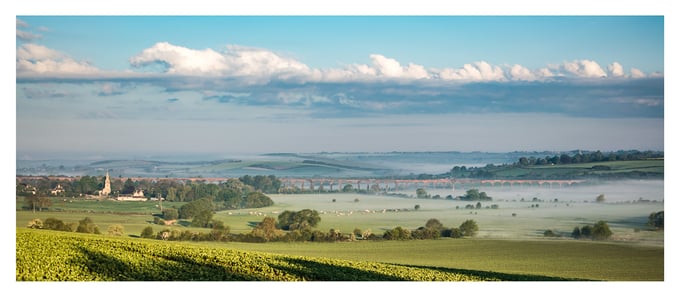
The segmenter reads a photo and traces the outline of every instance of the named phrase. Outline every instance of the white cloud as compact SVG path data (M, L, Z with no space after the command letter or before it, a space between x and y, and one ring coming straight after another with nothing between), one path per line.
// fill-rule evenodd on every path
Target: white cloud
M609 73L612 77L624 77L625 75L625 73L623 67L620 63L616 62L614 62L607 67L607 69Z
M510 72L510 79L514 80L531 81L536 80L537 78L538 77L527 68L521 65L516 64L511 67Z
M566 62L562 66L565 71L577 77L592 78L598 78L607 76L606 72L603 70L597 62L589 60L576 60L578 61Z
M309 68L305 65L292 59L282 57L268 50L238 46L228 46L225 52L218 52L211 49L196 50L170 44L166 42L159 42L152 47L144 50L139 54L130 58L131 66L139 67L159 63L165 65L165 73L192 76L237 76L263 78L268 79L272 77L289 78L301 75L309 75Z
M28 32L16 29L16 38L17 38L23 41L30 41L41 38L41 35Z
M139 54L129 59L130 64L136 67L140 67L151 64L160 63L167 65L166 72L172 74L195 75L211 75L220 74L224 69L228 67L224 58L221 54L210 49L202 50L195 50L173 45L166 42L159 42L152 47L144 50Z
M538 81L549 80L555 77L590 78L617 77L639 78L648 76L633 67L630 76L625 75L622 64L615 62L610 64L605 71L597 62L589 60L576 60L533 70L519 64L505 65L493 65L483 60L466 64L459 68L427 69L423 66L415 63L402 64L398 60L378 54L370 54L370 64L349 64L343 67L323 69L315 69L295 59L283 56L269 50L235 45L226 46L223 51L217 51L209 48L200 50L179 46L166 42L159 42L128 59L133 69L122 72L104 72L84 61L78 61L65 54L41 45L30 43L21 45L17 50L17 76L26 77L34 76L47 77L51 75L57 77L64 75L89 79L94 78L120 78L124 79L142 77L162 79L168 75L175 77L228 78L232 85L244 85L265 84L271 81L285 81L291 83L327 83L387 81L391 80L406 81L428 81L437 83L491 81L501 82L510 81ZM172 82L173 88L195 88L219 84L219 81L191 80L184 79ZM162 69L152 68L147 72L144 66L161 65ZM659 73L650 76L664 76ZM18 26L21 21L17 19Z
M41 38L42 36L38 34L36 34L22 30L18 29L21 28L28 28L29 26L27 23L17 18L16 19L16 38L23 41L30 41Z
M631 77L634 78L643 78L647 76L640 70L636 68L631 68Z
M59 75L63 74L86 75L100 72L100 70L86 62L81 61L77 61L64 54L41 45L33 44L23 44L17 51L17 57L16 64L17 76L26 75L55 74Z
M503 71L499 66L494 66L484 61L479 61L472 64L465 64L463 68L455 69L448 68L444 69L439 73L439 77L444 80L452 80L475 81L503 81L507 80Z

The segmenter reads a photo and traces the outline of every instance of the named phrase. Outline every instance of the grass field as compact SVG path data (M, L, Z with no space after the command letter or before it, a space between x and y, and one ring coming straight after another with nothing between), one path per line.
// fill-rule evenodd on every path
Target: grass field
M267 244L229 243L228 247L233 249L315 257L329 257L357 261L372 261L386 263L395 263L408 265L441 267L471 270L492 271L513 274L525 274L596 280L664 280L664 247L641 246L587 241L555 240L522 240L460 239L443 238L438 240L407 241L356 242L328 244L314 243L277 243Z
M566 177L577 178L588 175L595 176L603 176L627 174L635 172L645 175L651 175L663 177L664 171L664 159L652 159L650 160L620 161L571 164L544 165L521 167L500 167L489 170L495 174L497 178L506 179L513 179L529 177L541 177L545 178L556 177L564 178ZM605 170L596 168L595 166L605 166L609 168Z
M357 228L379 234L398 226L413 229L423 226L428 219L436 218L448 227L456 227L469 218L475 220L480 227L478 238L501 239L541 239L544 231L549 229L567 236L575 227L606 220L614 233L613 240L663 246L663 232L646 231L646 224L649 213L663 210L663 181L629 181L585 186L557 188L521 187L498 187L480 188L494 198L492 202L482 202L483 209L464 209L466 205L476 203L438 199L414 199L375 195L339 194L270 195L276 204L267 208L233 210L217 212L214 217L230 227L232 233L249 232L254 224L260 222L266 216L276 217L284 210L314 209L321 212L321 221L317 228L325 232L332 228L347 233ZM64 212L42 212L16 211L16 227L23 227L32 219L54 217L67 222L76 222L89 215L103 232L110 224L123 224L126 234L139 235L144 227L151 226L158 232L162 226L152 224L153 218L150 214L161 212L156 202L79 201L55 203L53 208L63 208ZM608 203L592 203L599 193L605 194ZM631 203L641 197L658 202L654 203ZM163 207L177 207L182 204L164 202ZM433 193L447 194L443 189L427 189ZM499 209L486 209L492 204L497 204ZM413 210L416 204L420 205L419 211ZM535 197L541 202L533 202ZM22 201L16 201L19 207ZM179 226L172 228L188 228Z

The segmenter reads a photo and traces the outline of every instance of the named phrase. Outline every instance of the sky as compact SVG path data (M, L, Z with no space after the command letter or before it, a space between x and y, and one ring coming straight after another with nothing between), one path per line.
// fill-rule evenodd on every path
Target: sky
M148 16L141 8L142 15L16 13L16 159L37 159L64 154L83 157L189 154L220 155L275 152L520 151L617 150L621 149L664 150L665 71L664 12L630 15L410 15L305 15L297 14Z

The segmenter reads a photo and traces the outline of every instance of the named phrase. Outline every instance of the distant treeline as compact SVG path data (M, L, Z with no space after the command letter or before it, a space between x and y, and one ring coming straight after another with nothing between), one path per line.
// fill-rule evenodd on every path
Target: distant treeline
M594 152L577 152L570 155L565 153L560 155L548 156L544 158L538 157L520 157L518 161L513 164L513 166L549 165L589 163L598 162L621 161L646 160L651 159L660 159L664 157L663 152L630 150L626 151L620 150L621 151L603 153L598 150Z
M195 181L167 179L160 179L156 180L146 179L133 180L129 178L111 178L111 196L131 194L139 190L143 190L145 198L152 198L163 197L166 201L187 202L195 201L204 198L209 198L216 201L224 201L228 208L238 208L247 204L248 195L253 192L272 193L277 193L281 185L281 181L273 175L266 176L262 175L252 176L246 175L239 178L232 178L220 183L211 183L200 181ZM78 197L86 195L98 195L98 192L104 188L105 176L84 176L73 180L65 179L56 180L45 177L38 179L17 177L16 186L16 195L26 197L45 197L49 196L66 197Z
M528 156L520 157L515 163L498 165L492 164L488 164L482 167L477 167L455 166L448 172L439 174L425 174L413 175L400 178L423 180L430 179L453 178L478 178L482 179L499 178L508 177L499 175L502 171L516 169L536 169L535 172L515 177L528 178L546 178L550 179L582 177L584 176L574 176L573 173L561 172L552 172L547 176L539 171L540 168L532 168L532 166L558 165L611 162L618 161L657 160L665 158L663 152L653 151L621 150L614 152L602 152L598 150L594 152L573 151L569 153L556 154L551 156L548 155L544 157ZM627 173L608 174L608 177L627 177L642 178L656 175L643 172L632 171ZM597 164L590 169L595 170L610 170L609 166L602 164ZM598 174L591 174L592 177Z

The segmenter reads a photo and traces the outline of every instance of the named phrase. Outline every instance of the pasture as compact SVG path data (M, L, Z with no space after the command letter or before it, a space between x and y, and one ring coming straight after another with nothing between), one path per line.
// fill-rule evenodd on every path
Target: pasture
M413 229L423 226L428 219L437 218L447 227L457 227L467 219L475 220L480 228L477 238L496 239L543 239L543 231L549 230L568 237L574 227L606 220L614 234L611 240L618 241L663 246L663 232L647 231L645 224L650 213L663 210L663 181L630 181L558 188L532 187L482 187L479 191L486 191L494 200L482 202L482 209L465 209L465 205L477 203L440 199L420 199L378 195L344 194L280 194L270 195L275 204L267 208L218 211L213 218L223 221L235 233L249 232L253 225L261 221L265 216L276 217L285 210L315 209L321 213L321 221L316 228L325 232L332 228L348 234L356 228L380 234L397 226ZM32 219L54 217L67 222L76 222L87 216L91 217L103 232L111 223L124 225L126 234L139 235L144 227L151 226L158 232L164 226L154 225L151 214L160 212L157 202L79 201L74 200L61 206L57 203L52 207L68 210L60 212L42 212L16 211L16 227L23 227ZM429 193L445 195L451 191L445 189L428 189ZM606 195L606 203L593 203L598 194ZM164 207L178 207L182 204L163 202ZM642 203L636 201L640 198L651 201ZM486 208L493 204L498 205L498 209ZM181 225L172 228L188 228ZM455 189L459 193L465 190Z

